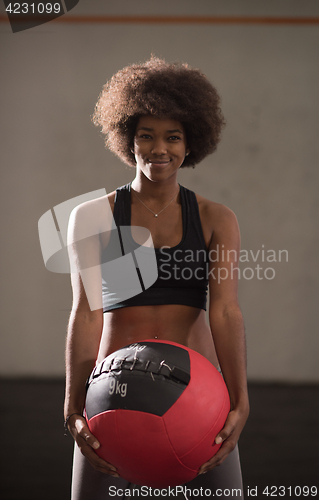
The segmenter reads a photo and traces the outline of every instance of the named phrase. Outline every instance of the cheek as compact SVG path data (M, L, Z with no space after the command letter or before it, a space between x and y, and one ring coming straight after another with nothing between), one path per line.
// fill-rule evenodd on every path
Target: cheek
M149 157L150 153L150 148L144 145L140 145L135 148L135 153L136 159L138 159L141 161L143 161Z
M142 144L135 140L134 143L134 153L137 155L143 153L145 150L145 145Z
M184 157L185 157L186 153L186 145L180 145L178 152L179 156Z
M135 138L134 137L133 142L131 149L132 153L134 153L135 155L137 148L137 146Z
M145 156L147 153L148 152L144 150L146 149L140 146L142 145L136 144L134 144L134 154L136 163L140 164L143 163L143 160Z

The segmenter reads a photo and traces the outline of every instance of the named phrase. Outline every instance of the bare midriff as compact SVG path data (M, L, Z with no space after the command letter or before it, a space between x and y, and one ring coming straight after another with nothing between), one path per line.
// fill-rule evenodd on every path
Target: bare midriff
M111 353L126 345L148 339L155 339L171 341L186 346L195 350L207 358L214 366L218 367L218 362L210 329L206 321L205 311L197 308L183 305L157 305L155 306L149 306L127 307L104 313L104 324L97 362L100 362Z

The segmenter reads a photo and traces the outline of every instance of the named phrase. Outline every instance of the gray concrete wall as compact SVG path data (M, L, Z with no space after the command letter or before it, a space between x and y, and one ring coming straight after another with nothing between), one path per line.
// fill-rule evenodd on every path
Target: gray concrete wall
M152 52L169 60L181 60L202 69L219 89L227 122L219 150L195 169L180 172L180 182L202 195L227 205L238 215L242 236L242 247L249 255L241 264L240 299L246 323L248 350L248 375L251 380L305 382L319 380L317 357L319 344L317 320L318 298L318 192L318 50L319 34L318 25L221 25L61 24L54 22L14 35L7 24L0 24L1 51L0 62L2 70L0 104L1 180L1 323L0 374L6 376L59 376L64 374L64 346L66 327L71 304L71 290L68 276L50 273L44 267L37 232L37 221L44 212L70 198L101 188L110 191L132 179L134 172L105 150L102 138L89 120L101 87L112 74L127 64L148 58ZM245 0L238 2L205 1L119 2L91 2L80 0L79 4L69 15L88 14L251 15L319 16L319 4L315 1L258 2ZM279 263L280 249L287 252Z

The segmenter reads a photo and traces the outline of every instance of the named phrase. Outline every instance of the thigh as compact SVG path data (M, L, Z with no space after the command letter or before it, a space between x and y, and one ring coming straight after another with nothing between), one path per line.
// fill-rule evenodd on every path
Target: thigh
M150 487L134 484L120 478L114 478L100 472L96 471L82 454L77 446L75 446L74 453L72 481L72 489L71 500L126 500L134 498L140 498L154 500L166 500L170 490L165 488L161 491ZM185 500L185 496L181 492L176 494L175 488L172 489L174 498L180 500Z
M238 449L237 446L234 450L221 465L206 473L197 477L191 481L182 486L163 489L163 491L151 491L154 489L132 484L125 480L120 478L114 478L95 470L81 453L77 446L75 446L74 455L72 485L72 493L71 500L107 500L111 499L118 500L141 496L145 499L156 496L160 500L172 495L177 499L184 500L192 500L199 497L208 498L215 496L220 499L243 498L243 493L241 472Z
M243 499L243 492L242 477L239 456L238 447L235 448L221 465L204 474L197 476L195 479L184 485L185 496L188 500L192 500L199 497L208 498L215 496L221 499L226 499L238 498Z
M72 487L71 500L107 500L112 498L114 500L122 500L125 496L125 490L129 488L130 483L120 478L115 478L95 470L88 461L82 454L76 444L75 446L74 451L72 478Z

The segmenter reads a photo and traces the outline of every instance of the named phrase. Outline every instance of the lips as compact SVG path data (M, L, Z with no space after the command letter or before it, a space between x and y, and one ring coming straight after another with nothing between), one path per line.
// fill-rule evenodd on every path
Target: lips
M160 165L158 166L167 165L170 161L170 159L161 160L155 159L148 159L148 163L149 163L153 165Z

